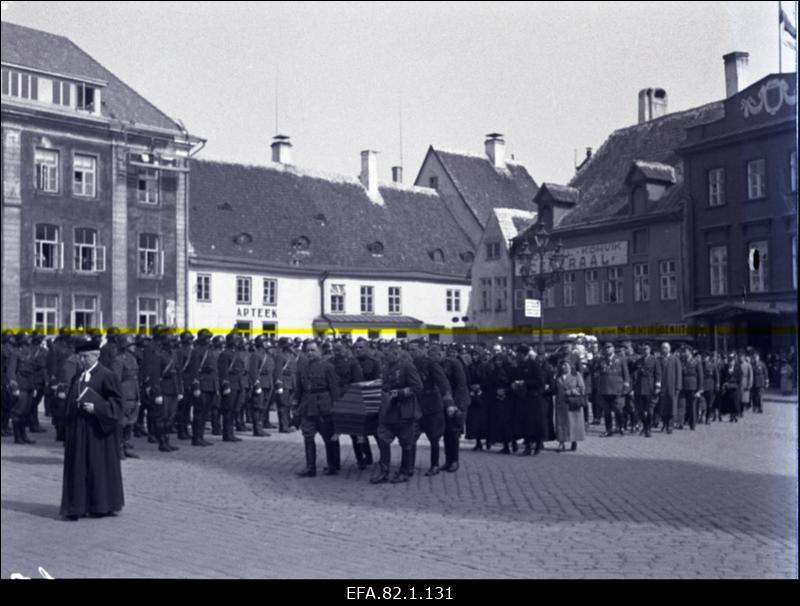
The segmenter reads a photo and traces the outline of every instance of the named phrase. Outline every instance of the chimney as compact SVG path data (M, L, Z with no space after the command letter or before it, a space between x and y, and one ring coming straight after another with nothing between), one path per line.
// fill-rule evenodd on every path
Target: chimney
M485 152L490 161L495 168L505 168L505 142L501 133L491 133L486 135L487 139L485 141Z
M585 161L590 159L592 156L592 151L593 153L592 147L586 147L585 149L586 153L585 157Z
M292 146L289 136L279 134L273 137L273 141L271 145L272 153L272 161L281 164L291 164L291 150Z
M369 150L361 151L361 172L359 178L362 184L370 194L377 194L378 190L377 163L377 151Z
M726 98L729 98L737 94L741 89L745 87L746 74L746 70L749 59L749 53L738 51L723 55L725 75L726 93Z
M639 114L638 123L641 124L660 117L667 114L668 108L668 99L666 91L661 88L649 88L640 90L638 97L639 103Z
M392 169L392 179L394 183L398 184L402 184L402 180L403 174L402 166L393 166Z

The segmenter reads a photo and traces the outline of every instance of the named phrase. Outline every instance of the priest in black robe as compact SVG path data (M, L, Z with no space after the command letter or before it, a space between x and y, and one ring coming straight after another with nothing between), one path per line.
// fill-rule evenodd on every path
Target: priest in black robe
M62 500L60 512L63 519L74 520L84 516L97 517L116 514L123 508L124 501L120 459L120 446L116 430L122 416L122 399L118 380L112 371L98 362L100 353L95 342L87 342L77 347L82 372L77 373L71 382L66 400L65 449Z

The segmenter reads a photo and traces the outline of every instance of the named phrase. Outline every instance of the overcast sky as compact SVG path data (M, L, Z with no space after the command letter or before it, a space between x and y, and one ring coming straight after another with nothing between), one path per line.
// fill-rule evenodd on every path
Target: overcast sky
M667 89L670 110L686 109L724 97L723 54L736 50L750 52L749 78L752 82L778 69L778 2L561 2L557 3L355 2L330 3L258 2L4 2L3 19L68 37L171 117L181 119L193 134L209 139L201 157L251 163L268 162L270 140L276 131L275 92L277 75L279 131L292 137L296 165L355 176L360 168L359 151L368 148L378 150L381 179L389 180L390 166L400 163L400 115L402 106L402 145L406 182L413 181L429 145L480 154L486 132L505 133L508 152L526 165L536 181L566 182L572 174L575 149L581 158L587 146L597 148L611 131L637 121L637 90L653 85ZM789 49L784 51L784 71L795 70Z

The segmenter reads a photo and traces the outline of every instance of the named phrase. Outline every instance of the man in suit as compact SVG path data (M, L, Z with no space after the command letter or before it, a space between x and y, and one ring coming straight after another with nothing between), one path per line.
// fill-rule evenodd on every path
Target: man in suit
M77 348L82 371L73 377L66 400L66 421L63 484L60 514L65 520L74 521L83 516L97 517L117 514L124 505L124 500L120 459L120 445L117 429L122 413L122 398L118 382L113 372L99 363L100 350L96 342L86 341Z
M622 416L623 397L630 388L630 377L627 362L615 353L613 342L606 342L604 348L604 355L597 363L597 386L598 394L602 403L606 430L603 436L608 437L613 436L612 413L613 413L619 435L624 435Z
M671 435L674 420L677 415L679 394L682 386L682 369L680 361L676 355L672 353L670 343L664 342L661 347L661 357L660 361L662 382L660 395L659 412L663 422L662 430Z

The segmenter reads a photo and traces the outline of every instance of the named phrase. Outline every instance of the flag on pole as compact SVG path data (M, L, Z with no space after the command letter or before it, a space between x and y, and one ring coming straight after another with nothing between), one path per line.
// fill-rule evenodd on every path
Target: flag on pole
M779 25L782 25L784 31L788 33L791 38L795 40L797 39L797 31L795 25L791 21L788 16L785 12L781 6L779 9Z

